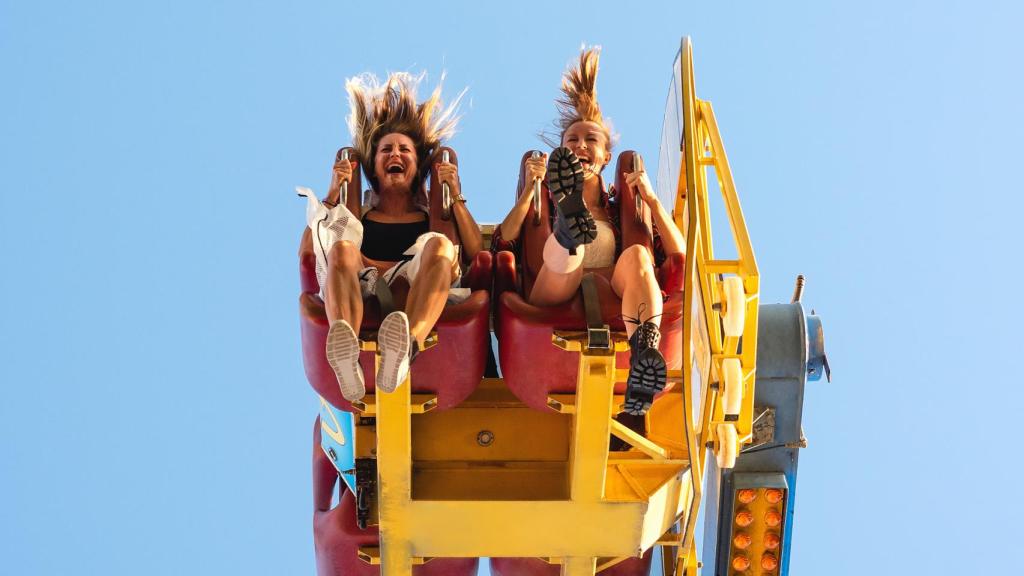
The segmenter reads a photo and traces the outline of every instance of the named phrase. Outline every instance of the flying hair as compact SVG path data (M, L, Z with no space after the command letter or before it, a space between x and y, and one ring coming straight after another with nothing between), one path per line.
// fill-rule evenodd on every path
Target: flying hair
M593 46L588 48L584 45L581 50L578 62L568 68L563 75L561 90L564 95L555 101L559 117L555 124L558 130L557 139L554 134L542 133L540 138L551 146L561 146L561 138L569 127L580 121L592 121L599 125L608 139L609 150L613 141L613 136L609 121L604 118L597 100L596 87L596 80L599 68L600 46Z
M381 138L390 133L400 133L409 137L416 147L418 184L422 184L433 157L439 150L442 140L449 138L453 135L459 119L458 106L466 90L461 91L451 104L445 106L441 99L441 87L444 77L426 100L417 104L417 89L427 74L423 73L415 76L406 72L388 73L386 81L382 83L377 77L369 73L356 76L345 81L351 112L348 118L348 125L354 148L364 172L376 190L377 184L373 168L374 156Z

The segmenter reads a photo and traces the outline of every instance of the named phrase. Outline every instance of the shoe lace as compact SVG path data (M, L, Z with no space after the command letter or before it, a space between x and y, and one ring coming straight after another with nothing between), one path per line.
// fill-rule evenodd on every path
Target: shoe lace
M643 320L643 314L646 308L646 303L640 303L636 317L631 317L622 313L621 317L624 322L635 324L637 328L631 338L631 347L635 348L640 347L656 347L660 339L660 332L658 324L652 321L656 318L660 317L662 314L653 315Z

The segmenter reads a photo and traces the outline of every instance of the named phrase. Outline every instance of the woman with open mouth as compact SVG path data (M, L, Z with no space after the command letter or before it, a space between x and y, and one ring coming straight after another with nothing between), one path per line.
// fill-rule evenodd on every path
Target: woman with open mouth
M627 175L625 182L636 190L651 210L655 226L653 257L643 246L634 245L622 250L619 199L608 194L601 173L611 158L611 134L596 99L596 76L598 71L599 49L582 50L578 64L565 73L562 84L563 98L556 102L559 111L560 145L549 156L527 159L525 184L516 204L495 232L492 241L492 251L507 250L519 254L519 236L534 193L533 181L547 180L553 233L548 237L543 250L543 265L527 298L530 303L541 306L562 304L574 296L581 283L585 271L612 268L611 286L622 301L622 311L631 348L630 370L624 406L626 413L643 415L666 383L666 361L658 349L660 337L658 318L662 314L663 301L654 268L662 263L668 254L683 253L685 245L683 237L656 196L646 173L642 168Z
M354 401L365 395L363 374L358 362L360 352L358 339L364 295L373 294L378 280L390 284L398 278L406 278L410 285L405 310L392 312L382 321L377 335L381 361L374 385L383 392L391 392L406 379L410 365L439 318L451 293L458 285L461 273L460 260L468 262L482 248L482 236L462 197L457 166L445 161L437 167L438 178L450 187L453 214L463 246L456 246L443 234L431 232L423 183L443 140L454 132L459 97L450 107L442 106L439 86L423 103L416 102L416 89L423 76L414 77L406 73L392 73L383 85L369 74L347 80L351 109L349 124L357 160L339 159L336 163L327 199L321 204L310 189L297 189L309 201L307 213L316 259L316 272L329 323L326 354L346 400ZM342 184L351 180L355 160L360 162L373 192L369 210L357 218L339 199ZM363 256L386 264L380 268L363 266Z

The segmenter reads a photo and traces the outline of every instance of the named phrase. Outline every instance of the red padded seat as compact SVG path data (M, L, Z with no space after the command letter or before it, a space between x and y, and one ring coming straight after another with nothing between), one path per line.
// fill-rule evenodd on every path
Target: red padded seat
M379 576L381 567L368 564L358 558L357 551L360 546L379 546L379 535L377 526L369 526L363 531L356 526L355 498L344 483L340 483L341 494L337 505L331 509L332 494L338 481L338 473L320 446L320 425L318 417L314 427L313 461L314 495L314 538L318 576ZM477 574L478 558L438 558L413 568L413 576L468 576Z
M471 267L463 276L462 285L473 290L469 298L462 303L446 306L435 327L438 337L438 344L420 354L412 366L411 373L414 393L431 393L437 395L437 409L451 408L464 400L476 389L483 375L490 346L489 331L490 291L492 278L492 254L482 251L474 257ZM303 234L299 252L299 272L302 292L299 299L300 323L304 366L308 381L318 394L340 410L353 411L351 404L342 397L337 380L325 357L326 334L329 326L315 273L315 259L308 227ZM431 230L443 233L458 245L459 240L453 217L447 220L442 217L440 185L432 176L430 188L430 214ZM365 298L360 337L365 339L377 330L382 319L376 297ZM368 395L375 392L374 353L362 352L360 360ZM408 284L400 278L393 286L396 308L402 310L408 290ZM351 190L359 190L360 176L358 166L354 171ZM356 193L349 196L350 208L356 213L360 211ZM458 163L454 152L449 149L451 163ZM364 258L366 265L373 265L371 260Z
M495 318L501 368L507 386L526 404L540 410L547 410L547 395L575 392L579 353L558 350L551 341L554 330L586 330L583 300L580 293L563 305L547 307L534 306L525 300L541 267L543 245L551 231L549 223L550 202L541 202L539 222L535 217L535 208L532 204L524 221L520 242L521 263L511 252L498 252L495 267L495 291L498 296ZM661 289L667 296L660 322L662 337L659 347L667 361L669 369L678 369L681 362L681 343L682 339L684 255L670 255L656 271ZM627 151L620 154L616 163L616 189L621 201L622 243L624 249L636 243L651 248L651 218L649 208L642 206L643 214L636 219L635 193L625 183L624 173L632 171L634 152ZM621 313L621 302L610 286L610 271L594 274L604 322L613 330L625 331ZM627 367L629 356L628 352L617 354L617 366ZM527 153L522 159L518 191L522 191ZM616 385L616 393L625 393L625 382ZM547 197L546 186L542 192Z

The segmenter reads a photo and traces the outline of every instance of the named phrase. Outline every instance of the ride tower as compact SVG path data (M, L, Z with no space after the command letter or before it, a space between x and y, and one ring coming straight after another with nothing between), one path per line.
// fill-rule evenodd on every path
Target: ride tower
M804 313L798 298L791 304L760 306L758 268L711 103L696 97L691 41L684 37L673 67L658 163L657 193L686 237L686 256L665 262L657 272L667 299L662 320L662 350L669 362L669 383L641 419L622 416L629 347L607 279L589 277L577 299L558 309L537 309L523 300L530 265L507 253L479 255L467 275L474 290L469 300L446 311L407 381L391 393L373 393L372 376L379 361L374 323L382 314L383 303L368 303L360 356L370 393L358 402L344 401L322 356L326 322L311 271L311 250L304 239L299 261L304 285L300 308L306 374L322 401L314 431L314 529L319 574L399 575L475 574L479 557L490 557L493 574L639 575L660 564L662 574L770 575L787 574L792 528L803 391L807 377L828 372L818 318ZM642 161L634 152L623 152L616 166L616 188L623 198L624 239L633 225L639 244L650 234L650 215L622 177ZM737 257L718 259L713 250L709 189L719 191ZM526 242L550 234L546 202L536 202L527 216ZM497 337L502 377L483 377L491 324ZM443 221L444 193L432 184L431 199Z

